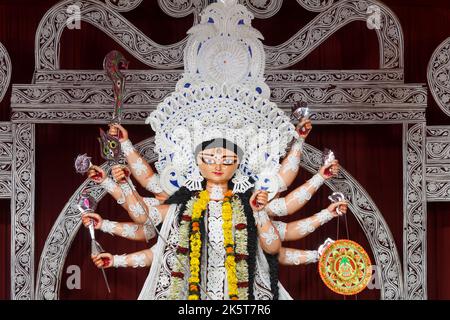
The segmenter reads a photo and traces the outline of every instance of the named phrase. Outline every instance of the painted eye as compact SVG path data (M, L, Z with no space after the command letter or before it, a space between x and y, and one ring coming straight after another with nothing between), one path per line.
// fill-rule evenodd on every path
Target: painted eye
M109 149L106 145L103 149L103 153L106 155L110 154L109 153Z
M223 162L224 165L230 165L234 164L234 159L224 159Z
M215 160L214 162L214 159L210 158L203 158L203 161L207 164L209 165L214 164Z
M111 149L115 149L117 147L117 143L114 141L110 141L109 144Z

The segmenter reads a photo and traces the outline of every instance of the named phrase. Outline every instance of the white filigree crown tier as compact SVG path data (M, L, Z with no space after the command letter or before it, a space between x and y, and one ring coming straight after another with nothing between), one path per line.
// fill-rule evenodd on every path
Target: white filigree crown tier
M161 177L161 183L164 190L171 194L184 185L192 189L198 188L202 179L195 161L194 149L202 142L218 138L226 139L235 144L244 152L235 181L242 181L242 177L251 177L257 181L263 174L265 178L276 175L279 168L280 159L285 153L289 142L298 135L288 116L274 103L269 100L270 90L263 80L264 72L265 56L260 33L251 26L252 15L244 6L237 4L235 0L229 0L209 5L202 14L201 23L189 30L189 40L185 49L185 72L177 84L174 92L160 103L147 119L155 133L155 150L158 155L156 167ZM252 184L244 183L245 187L237 188L241 191Z

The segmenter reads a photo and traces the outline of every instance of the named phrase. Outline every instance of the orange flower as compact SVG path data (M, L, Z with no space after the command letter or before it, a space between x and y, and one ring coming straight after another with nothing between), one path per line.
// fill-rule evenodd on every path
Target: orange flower
M190 285L190 291L198 291L198 289L197 285Z
M224 196L230 198L231 198L233 194L232 190L227 190L229 191L225 192Z

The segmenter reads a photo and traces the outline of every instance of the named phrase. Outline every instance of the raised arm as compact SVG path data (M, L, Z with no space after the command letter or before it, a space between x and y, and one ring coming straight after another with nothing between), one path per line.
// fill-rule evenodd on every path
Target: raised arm
M107 220L102 218L99 214L95 213L86 213L82 215L82 221L84 226L88 227L92 220L94 223L94 228L103 232L108 233L114 236L119 236L128 239L136 241L144 241L148 242L155 237L156 233L152 224L150 223L142 224L138 224L130 222L125 223L112 221Z
M105 171L99 166L93 165L88 172L88 178L98 184L110 194L125 210L129 211L128 205L126 204L123 192L119 185L106 175Z
M154 221L155 225L163 221L167 212L169 205L159 205L160 201L153 198L143 198L136 192L133 184L129 185L125 180L125 173L124 169L120 164L112 167L112 174L115 181L119 181L120 188L122 189L124 200L127 206L129 215L133 221L139 224L145 224L148 218L150 218Z
M140 154L136 150L129 139L127 130L118 124L111 124L108 133L115 136L119 135L119 140L121 144L121 149L130 167L132 175L139 183L143 187L154 194L157 199L164 201L169 197L161 188L158 174L153 171L153 170L146 160L142 158Z
M278 174L279 188L279 192L285 191L292 183L295 179L299 171L300 161L303 149L304 142L306 138L312 129L312 125L310 119L302 119L302 121L297 125L296 129L299 135L298 140L293 143L287 155L283 160Z
M250 200L250 204L253 210L258 233L259 241L261 248L267 253L273 255L278 254L281 247L281 241L278 232L272 223L268 216L267 212L264 208L267 203L268 198L268 194L264 191L258 190L252 196Z
M317 250L303 250L281 247L279 256L278 260L281 265L290 266L295 266L305 264L315 263L319 260L319 255Z
M339 171L339 165L337 159L328 165L321 167L318 173L315 175L305 183L288 194L286 197L273 199L268 205L267 207L269 215L274 216L283 216L293 214L303 207L311 198L323 184L327 180L337 175ZM327 175L327 172L331 172L331 175Z
M347 202L345 201L330 204L328 208L324 209L318 213L310 217L302 219L292 222L286 223L279 221L273 221L273 225L274 224L280 236L281 241L293 241L301 239L305 237L313 232L319 227L323 225L339 215L336 209L339 207L342 214L346 214L347 210Z
M153 260L153 247L150 249L148 249L129 254L117 255L113 255L109 253L101 253L98 255L92 257L94 264L99 268L108 268L113 267L117 268L122 267L130 267L137 268L150 267Z

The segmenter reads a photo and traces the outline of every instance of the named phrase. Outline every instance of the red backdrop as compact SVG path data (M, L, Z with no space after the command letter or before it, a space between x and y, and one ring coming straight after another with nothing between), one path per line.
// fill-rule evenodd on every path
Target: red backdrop
M344 167L354 176L369 193L383 214L393 234L401 257L403 224L402 209L402 172L401 125L365 126L354 125L342 126L316 126L307 142L318 148L331 147ZM72 167L74 157L81 152L90 153L99 162L96 138L98 125L36 125L36 267L48 233L64 205L82 181L82 177L76 175ZM450 5L449 1L409 0L384 0L399 18L403 28L405 41L405 74L407 83L426 83L426 68L432 53L439 44L450 35ZM57 0L0 0L0 40L8 50L13 64L12 83L31 83L34 69L34 36L41 17ZM374 32L367 29L364 23L357 22L343 28L297 65L294 69L358 69L377 68L379 59L377 38ZM79 265L82 271L81 290L68 290L65 284L66 274L61 285L61 299L136 299L148 270L108 270L113 293L107 294L100 274L93 266L88 257L89 248L86 230L80 230L69 252L66 265ZM449 204L438 203L428 205L428 296L433 299L450 299L450 275L445 271L450 259L450 227ZM81 30L66 30L62 36L61 53L61 69L101 69L104 56L112 49L121 49L118 45L92 26L82 23ZM136 10L123 15L156 42L168 44L182 39L192 23L192 17L174 19L162 13L155 1L146 1ZM270 45L280 44L309 22L316 14L304 10L294 0L286 0L277 16L267 20L254 20L253 25L265 35L264 43ZM280 279L295 299L343 299L324 287L319 277L316 265L284 268L280 269ZM9 200L0 200L0 299L8 299L10 295L9 257L10 239ZM316 248L328 236L335 237L337 225L332 222L301 241L287 245L307 249ZM146 244L138 244L101 234L100 241L108 251L119 254L144 249ZM107 197L97 210L110 220L127 221L126 213ZM296 217L303 217L319 211L327 202L328 190L324 187ZM450 124L449 119L438 109L430 94L427 125ZM353 216L349 214L350 237L370 249L367 239ZM128 126L132 141L137 142L153 134L148 126ZM9 121L10 111L10 89L0 105L0 121ZM357 297L361 299L379 299L379 290L366 290ZM126 53L131 62L130 69L149 69ZM297 184L311 176L302 171Z

